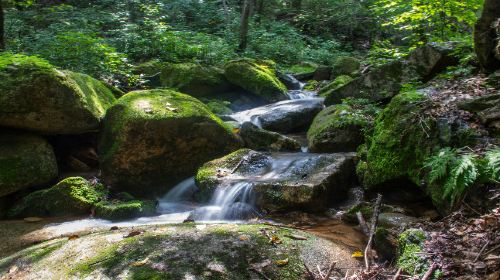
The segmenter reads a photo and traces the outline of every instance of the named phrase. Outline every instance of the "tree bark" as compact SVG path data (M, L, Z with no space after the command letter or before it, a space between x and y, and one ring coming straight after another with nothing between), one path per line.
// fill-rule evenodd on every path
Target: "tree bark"
M4 1L0 0L0 51L5 51L5 46L6 48L5 41L5 32L4 11L3 2Z
M247 46L248 38L249 25L249 21L254 0L245 0L243 4L242 13L241 13L240 34L240 41L238 49L238 52L242 52L246 50Z
M480 17L475 26L474 35L475 50L480 64L483 71L490 73L500 69L500 47L497 39L500 31L499 23L500 13L500 0L485 0L481 17Z

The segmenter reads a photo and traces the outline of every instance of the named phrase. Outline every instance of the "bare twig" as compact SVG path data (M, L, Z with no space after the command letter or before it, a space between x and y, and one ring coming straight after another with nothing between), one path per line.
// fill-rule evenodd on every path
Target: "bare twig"
M321 270L320 266L318 265L317 264L317 268L320 279L324 279L324 276L322 271Z
M316 278L315 274L311 272L311 271L307 265L308 264L304 263L304 266L306 270L310 277L310 279L315 280L316 280Z
M432 275L437 267L436 263L432 263L430 267L426 273L424 275L421 280L426 280L430 279Z
M326 275L323 279L324 280L329 280L330 276L331 276L336 265L336 263L334 260L330 265L330 266Z
M393 280L398 280L398 278L399 278L402 271L402 270L403 269L399 268L396 273L392 279Z
M382 195L378 194L374 208L371 220L370 227L370 232L368 242L364 252L365 268L367 272L370 268L370 260L369 260L371 253L370 254L373 241L373 236L374 236L378 221L378 218L381 206L382 199Z
M487 246L490 244L490 240L488 240L483 246L480 250L478 254L474 260L473 262L476 262L480 257L483 253Z

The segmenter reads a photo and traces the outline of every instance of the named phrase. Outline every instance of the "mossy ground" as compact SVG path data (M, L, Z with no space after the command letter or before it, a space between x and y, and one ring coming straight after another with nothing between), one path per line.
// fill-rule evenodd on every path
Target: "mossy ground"
M326 267L334 256L342 258L339 262L344 266L357 266L346 249L319 239L309 234L290 229L259 225L220 225L196 226L192 224L166 226L154 226L132 229L122 229L93 234L72 240L64 239L57 239L27 249L0 261L0 272L13 277L25 276L25 279L55 278L74 279L90 278L111 279L183 279L187 277L196 277L196 279L248 279L258 276L250 270L250 266L269 261L268 265L263 268L263 272L272 279L301 279L305 277L304 262L310 266L318 264ZM282 242L273 246L262 231L279 238ZM286 237L293 234L307 237L307 240L296 240ZM128 238L124 237L132 230L139 230L141 234ZM276 261L286 259L288 263L282 266L277 265ZM14 266L18 268L14 271L10 269Z
M397 266L403 270L411 275L418 275L421 277L425 274L428 269L430 265L426 259L422 254L424 251L424 243L427 239L426 233L419 229L409 229L399 235L398 240L398 253ZM439 274L439 270L434 273L434 277ZM435 277L431 279L438 279Z

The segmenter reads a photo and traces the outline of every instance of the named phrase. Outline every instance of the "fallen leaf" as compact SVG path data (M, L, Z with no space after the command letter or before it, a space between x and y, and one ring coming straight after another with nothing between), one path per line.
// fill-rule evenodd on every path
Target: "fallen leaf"
M279 260L275 261L276 265L280 266L284 266L288 264L289 262L288 257L287 259L281 260Z
M298 240L307 240L308 238L303 236L297 235L285 235L285 237L287 237L291 239Z
M143 266L147 264L149 260L149 258L146 258L143 260L131 263L130 265L134 267L138 267Z
M68 240L74 240L79 238L79 235L73 234L75 235L70 235L68 238Z
M26 222L31 223L43 221L43 218L37 217L29 217L22 219Z
M359 251L354 251L351 256L351 257L356 258L362 258L364 256L363 252L362 252L358 250Z
M239 238L240 241L246 241L250 239L248 235L240 235Z
M275 244L281 244L282 242L282 241L278 236L274 235L270 238L270 243Z
M124 236L124 238L128 238L136 236L141 234L141 232L139 231L130 231L128 235Z

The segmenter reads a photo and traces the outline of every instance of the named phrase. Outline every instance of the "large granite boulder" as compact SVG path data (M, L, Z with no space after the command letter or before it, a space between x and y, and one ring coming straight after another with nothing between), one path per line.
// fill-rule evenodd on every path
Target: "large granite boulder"
M328 107L317 115L308 131L309 151L323 153L337 152L356 151L357 147L363 143L365 139L364 134L365 130L372 126L379 109L368 100L364 99L352 100L346 98L342 104L335 105Z
M105 118L103 131L99 146L99 158L103 177L106 183L116 189L126 191L136 195L149 197L166 193L172 186L195 173L198 167L210 160L235 150L241 145L237 137L232 130L210 111L206 106L196 99L190 96L170 90L134 91L120 98L108 111Z
M244 141L246 147L255 150L260 151L283 152L297 152L301 150L300 144L295 140L291 138L280 134L275 132L265 130L258 127L250 122L246 122L241 125L239 130L239 134Z
M201 65L193 63L181 63L177 64L171 63L163 64L160 70L160 80L161 86L175 89L179 91L196 97L209 96L225 92L231 89L231 85L224 76L223 70L215 67Z
M401 91L403 84L412 82L421 81L425 82L431 79L436 74L450 66L455 65L459 62L452 54L453 46L449 44L438 45L434 44L429 44L413 51L406 59L394 61L376 68L362 75L358 78L330 92L325 97L325 102L326 106L341 103L342 99L350 97L353 98L364 98L379 102L387 102Z
M36 131L48 134L78 134L98 130L100 122L106 111L115 100L112 89L103 83L87 75L68 71L60 71L45 61L36 57L20 55L4 54L0 56L0 107L0 126Z
M490 129L494 135L500 135L500 94L491 94L468 100L463 102L458 105L460 109L475 113L478 115L482 123Z
M54 186L50 188L37 191L30 194L15 203L13 207L7 212L7 216L12 218L27 217L65 216L68 215L81 215L90 214L92 208L100 201L105 199L107 195L107 190L103 185L96 183L92 183L81 177L71 177L63 180Z
M299 99L283 101L252 109L240 112L230 115L231 118L241 123L250 121L264 129L276 132L285 133L300 131L305 131L312 122L317 113L319 113L323 108L323 98L313 98L311 99Z
M226 78L232 83L244 89L249 92L258 96L270 103L288 99L286 86L281 82L277 76L275 62L247 59L237 60L231 61L226 64L224 69Z
M58 173L58 169L55 155L52 147L46 140L41 137L28 134L1 130L0 133L0 197L31 187L42 186L49 183L57 177Z
M200 190L199 198L207 200L218 188L231 188L233 183L237 184L244 182L252 185L251 191L255 197L255 205L259 208L274 211L297 209L313 211L319 211L324 210L333 202L344 197L348 189L356 182L354 172L356 157L355 153L321 154L289 153L262 153L246 149L242 149L227 156L207 163L199 169L196 178L196 182Z

